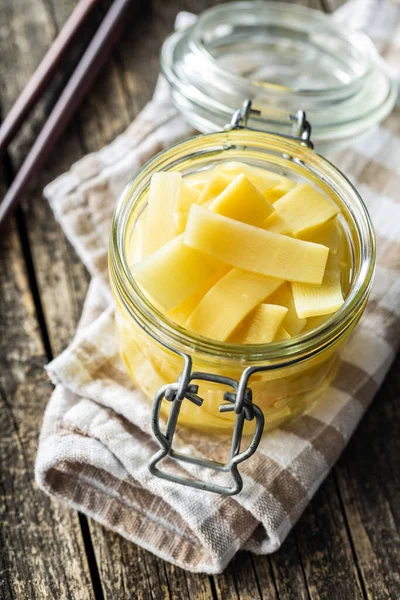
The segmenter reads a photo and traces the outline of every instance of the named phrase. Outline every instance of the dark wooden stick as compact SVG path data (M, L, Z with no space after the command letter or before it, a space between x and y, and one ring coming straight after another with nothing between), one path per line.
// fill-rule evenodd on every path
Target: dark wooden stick
M118 40L127 22L128 12L133 0L115 0L111 6L54 107L20 169L7 192L0 206L0 225L7 215L20 199L32 179L38 172L45 162L52 148L88 91L115 44Z
M94 7L98 2L98 0L80 0L46 54L30 80L21 93L0 127L0 156L6 148L22 124L27 115L42 94L53 75L69 48L80 28Z

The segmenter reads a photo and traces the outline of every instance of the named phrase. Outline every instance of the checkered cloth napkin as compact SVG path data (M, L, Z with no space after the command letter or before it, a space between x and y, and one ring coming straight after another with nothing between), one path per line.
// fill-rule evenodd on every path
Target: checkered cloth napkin
M217 573L225 567L240 548L263 554L272 552L279 547L340 454L380 385L393 360L399 343L400 315L400 206L398 194L400 187L400 129L399 108L368 138L330 158L351 177L367 203L375 225L378 239L378 266L371 299L361 322L344 350L340 372L334 384L304 416L264 437L256 454L241 466L244 482L243 492L234 497L225 497L172 484L150 475L146 463L157 448L150 434L150 404L129 379L117 351L112 300L107 277L107 244L112 213L117 199L124 186L142 164L156 153L193 133L170 104L166 82L160 80L152 100L129 128L109 146L84 158L46 188L45 193L62 227L92 276L83 314L75 338L67 349L48 366L48 373L56 386L45 413L36 465L36 479L41 488L155 554L179 566L196 572ZM369 14L363 12L360 25L369 33L393 68L399 67L400 43L400 7L390 2L368 2ZM177 442L178 450L194 451L218 459L225 445L219 439L183 432ZM338 15L345 20L360 18L359 0L354 0Z

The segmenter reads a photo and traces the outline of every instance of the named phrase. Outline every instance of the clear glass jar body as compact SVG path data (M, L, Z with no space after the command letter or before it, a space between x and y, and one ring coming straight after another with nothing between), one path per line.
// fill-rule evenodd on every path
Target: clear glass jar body
M362 315L370 291L375 259L374 235L367 211L361 199L349 181L327 161L298 142L246 129L233 130L196 137L181 143L159 154L144 167L127 187L116 209L110 241L110 278L116 300L118 340L122 357L132 379L150 400L161 387L177 380L183 369L183 359L176 351L192 356L194 370L228 376L238 381L245 367L264 367L264 371L253 374L248 384L253 392L253 400L263 411L265 418L265 431L274 428L304 411L332 381L338 369L340 349ZM194 334L167 319L143 294L130 273L127 250L137 222L146 208L146 196L152 174L157 171L178 170L186 176L212 168L222 161L239 161L280 173L300 182L307 181L325 193L340 207L342 224L348 238L350 267L349 272L349 287L345 302L341 309L317 328L294 338L265 345L243 345L213 341ZM205 400L201 409L189 402L183 402L180 413L180 424L201 430L222 432L232 427L233 413L218 413L226 389L216 384L201 382L198 394ZM214 310L224 310L222 305Z

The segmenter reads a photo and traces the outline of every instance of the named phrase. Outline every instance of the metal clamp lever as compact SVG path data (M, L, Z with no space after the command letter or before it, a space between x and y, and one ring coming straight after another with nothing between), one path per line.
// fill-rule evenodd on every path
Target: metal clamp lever
M231 121L229 125L227 125L226 129L230 129L245 128L247 127L248 120L251 115L256 116L261 116L261 111L256 109L252 109L252 102L250 99L246 99L243 104L242 107L234 112Z
M313 145L311 141L311 125L306 118L306 114L303 110L299 110L293 115L289 115L289 121L293 122L292 129L292 135L287 135L279 133L275 133L273 134L287 139L299 141L302 144L312 149ZM226 130L236 129L253 128L248 127L248 121L251 116L261 118L263 113L259 110L252 108L252 100L246 99L241 108L234 112L230 124L226 126ZM256 130L261 132L264 130Z
M237 381L228 377L199 372L191 372L192 362L189 356L185 356L185 366L182 375L177 383L165 385L155 395L152 412L152 426L153 432L160 446L160 450L152 457L148 465L151 473L156 476L178 484L225 495L234 495L240 492L243 486L243 481L238 469L238 464L250 457L256 451L261 438L264 426L264 417L262 411L252 403L252 393L250 389L239 385ZM172 447L173 440L181 406L183 401L189 401L198 406L202 406L203 400L197 395L198 386L190 383L195 380L216 383L232 387L233 391L224 393L224 399L228 402L219 407L220 412L231 412L235 411L236 415L233 432L229 461L225 464L176 452ZM176 461L187 463L218 472L230 473L233 479L233 485L229 487L198 480L164 471L157 466L160 461L168 456ZM244 451L240 452L243 431L244 421L251 421L255 418L255 429L249 445ZM160 416L161 404L164 399L172 403L166 427L165 433L162 433L160 426Z

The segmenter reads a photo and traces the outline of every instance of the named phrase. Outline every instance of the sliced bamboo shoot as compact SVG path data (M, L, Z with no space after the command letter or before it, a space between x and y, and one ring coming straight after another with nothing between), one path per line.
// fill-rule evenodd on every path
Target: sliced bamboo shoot
M253 344L263 344L272 342L281 326L284 319L287 313L287 309L281 306L263 303L255 308L246 319L241 334L243 341L242 343Z
M288 223L294 234L298 236L308 231L309 232L314 228L323 224L338 214L339 210L335 205L316 189L307 184L303 184L296 187L274 203L274 208Z
M205 186L198 199L198 202L200 205L207 206L218 196L224 191L231 181L231 179L222 173L215 171Z
M181 182L179 193L177 212L175 212L173 216L175 225L175 236L181 234L185 229L188 216L188 212L190 208L191 204L196 203L200 195L200 191L195 187L191 186L184 182Z
M321 245L311 243L267 231L217 214L207 210L200 206L192 204L184 236L184 242L187 246L205 252L219 260L238 268L280 279L299 282L321 284L329 249Z
M193 181L195 182L189 181L188 180L187 185L197 191L199 195L200 195L207 183L207 181L205 180L203 181Z
M203 297L230 269L232 268L224 264L213 276L197 289L195 293L186 298L183 302L167 314L170 319L183 326Z
M209 206L209 210L236 220L253 225L261 225L273 211L273 207L249 180L244 174L239 174Z
M288 311L284 320L283 325L291 337L297 335L303 330L307 323L307 319L298 317L294 303L291 289L289 285L286 283L280 287L268 300L270 304L275 304L286 307Z
M183 180L180 185L180 189L179 192L177 212L181 212L186 213L189 211L191 204L196 203L200 195L200 193L195 187L187 185Z
M307 321L306 327L304 329L302 333L305 333L311 331L315 329L324 323L326 323L330 316L331 315L321 315L323 316L312 317L308 318Z
M189 212L176 212L178 213L174 213L174 217L175 229L176 235L179 235L185 231L186 225L188 217Z
M289 339L292 337L282 325L278 330L275 337L273 341L278 341L282 340Z
M186 185L196 188L201 192L204 188L211 178L214 171L210 169L206 170L193 174L185 175L184 180Z
M223 341L227 339L234 329L238 326L251 310L277 289L284 282L280 280L252 273L238 269L232 269L213 286L202 299L186 322L186 327L190 330L203 336L216 340Z
M172 240L133 267L131 271L133 276L146 293L160 306L167 312L172 310L186 299L215 274L217 270L221 268L221 264L214 259L183 244L183 236L181 235Z
M244 174L261 193L263 193L277 185L287 185L290 189L296 185L293 181L286 177L265 169L252 166L245 163L231 161L233 162L224 162L216 166L215 170L226 175L232 179L233 178L240 174Z
M340 243L340 238L339 225L336 217L318 227L313 228L310 232L305 232L297 237L303 240L321 244L328 247L334 254L338 251Z
M321 285L311 285L295 283L292 284L293 298L297 313L300 318L305 318L331 314L339 309L342 305L344 301L341 286L341 276L339 268L327 268Z
M283 235L292 234L290 227L286 220L275 210L266 220L261 227L266 230L281 234Z
M297 184L293 181L285 177L282 182L268 189L264 193L265 197L273 204L282 197L290 191L295 188Z
M179 199L179 193L182 176L180 172L160 172L154 174L151 179L146 216L145 232L143 242L143 256L145 257L151 254L175 237L176 233L174 218L174 214L177 210Z

